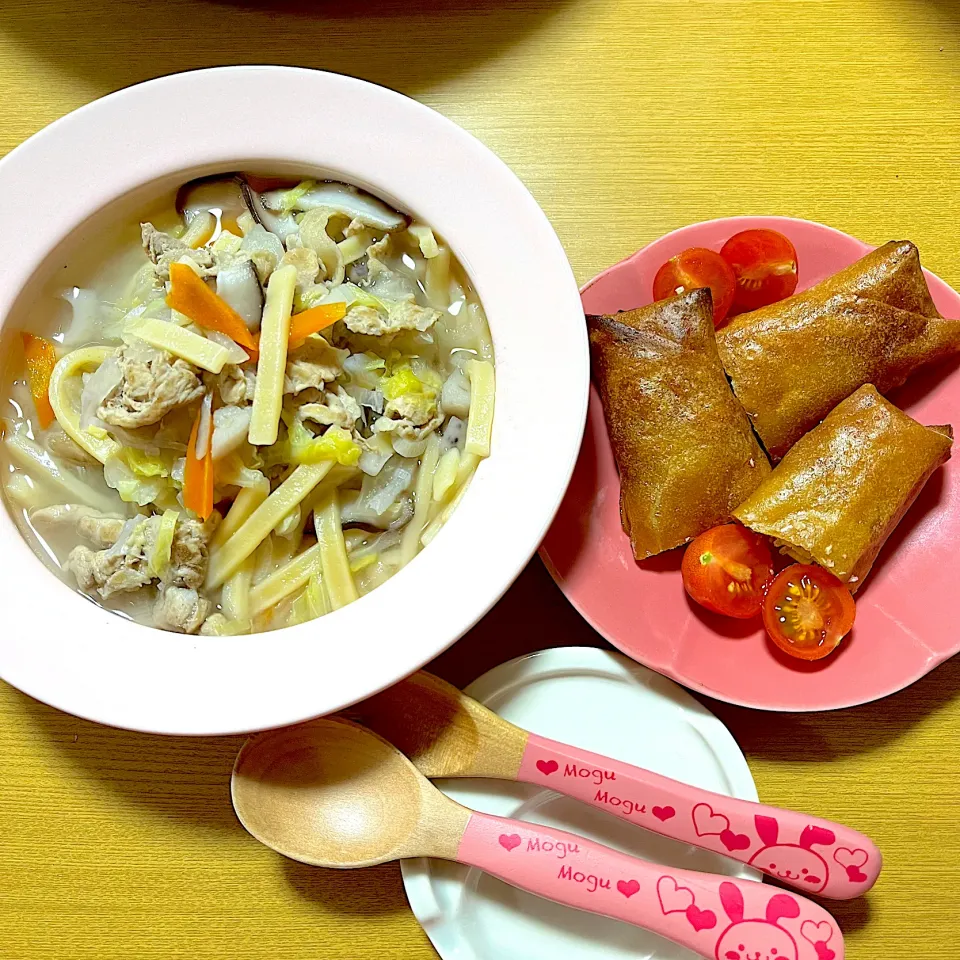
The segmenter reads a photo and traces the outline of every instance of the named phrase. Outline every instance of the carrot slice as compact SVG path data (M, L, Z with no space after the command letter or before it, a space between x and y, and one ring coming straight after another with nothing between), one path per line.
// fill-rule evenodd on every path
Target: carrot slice
M170 268L172 287L166 299L167 305L188 317L200 326L227 335L246 350L254 359L257 354L256 341L241 317L198 276L189 265L181 263L171 263Z
M30 391L34 401L41 428L47 429L56 418L49 398L49 390L52 373L57 361L55 344L47 339L23 332L21 336L26 363L26 370Z
M311 335L317 333L343 318L346 312L346 304L341 302L316 306L291 317L289 336L289 344L296 345Z
M210 398L209 393L200 407L192 428L187 450L184 474L183 499L184 506L206 521L213 512L214 502L214 468L212 450L213 428ZM203 457L197 456L197 440L201 426L206 421L208 439Z

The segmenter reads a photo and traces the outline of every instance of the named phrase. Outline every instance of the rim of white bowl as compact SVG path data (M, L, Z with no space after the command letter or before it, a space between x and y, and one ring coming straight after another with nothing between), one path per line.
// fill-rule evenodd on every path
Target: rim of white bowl
M466 498L426 551L370 595L317 621L277 632L230 638L181 636L137 625L97 606L55 578L24 541L5 507L0 510L0 677L38 700L96 722L153 733L200 735L246 733L305 720L345 707L410 674L461 637L500 598L538 548L567 487L583 437L589 380L588 347L577 285L559 240L530 193L502 161L471 135L435 111L394 91L342 75L291 67L242 66L193 71L148 81L92 102L46 127L0 161L0 257L7 280L0 291L0 324L4 324L29 280L65 237L110 202L147 184L174 185L180 176L244 168L291 170L301 168L356 183L422 218L449 242L475 286L488 316L496 352L497 400L491 458L482 463ZM209 103L237 103L236 111L209 111Z

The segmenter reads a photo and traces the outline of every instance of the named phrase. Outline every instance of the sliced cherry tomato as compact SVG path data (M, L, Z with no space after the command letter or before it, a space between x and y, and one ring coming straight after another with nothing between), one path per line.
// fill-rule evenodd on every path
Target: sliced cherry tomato
M721 250L721 256L731 266L736 278L736 288L733 305L740 312L750 311L779 301L792 295L796 289L798 278L798 261L796 251L791 241L781 233L767 229L750 229L736 234L727 241Z
M705 248L689 248L669 260L660 267L654 279L653 296L655 300L666 299L696 289L709 287L712 295L715 327L719 327L726 317L733 302L736 286L736 277L730 265L716 252Z
M685 589L693 600L710 610L723 615L744 619L760 614L764 584L774 575L770 551L765 540L758 535L736 524L726 524L710 529L693 540L687 548L682 563L682 576Z
M768 586L763 604L763 621L768 634L778 647L792 656L806 660L818 660L830 654L853 627L856 611L855 602L848 589L837 577L817 565L795 564L784 569Z

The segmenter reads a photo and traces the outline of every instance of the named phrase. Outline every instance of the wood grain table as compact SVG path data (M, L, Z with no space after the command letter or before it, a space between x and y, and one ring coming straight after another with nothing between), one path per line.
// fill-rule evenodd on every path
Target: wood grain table
M1 0L0 13L0 153L80 104L131 83L182 69L241 62L299 64L355 74L416 96L477 134L525 180L555 224L580 281L670 229L700 219L742 213L775 213L818 219L873 242L905 237L916 241L929 268L960 284L960 5L954 0L309 0L272 3L177 0ZM105 729L55 712L0 684L0 957L16 960L328 960L432 957L433 951L406 906L396 866L339 874L284 861L250 839L233 820L227 779L240 739L163 739ZM873 705L832 714L771 716L710 703L746 750L763 799L849 822L875 836L887 855L885 873L870 897L837 908L852 958L960 958L959 658L899 695ZM435 665L443 676L462 684L506 658L548 646L600 643L534 561L495 610Z

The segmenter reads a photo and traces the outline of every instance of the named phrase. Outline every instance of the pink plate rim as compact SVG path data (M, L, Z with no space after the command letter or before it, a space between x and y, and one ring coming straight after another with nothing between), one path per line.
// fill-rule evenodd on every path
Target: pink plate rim
M908 687L960 651L960 635L946 647L933 649L918 638L908 668L905 662L902 674L848 696L838 693L832 686L821 694L803 697L743 696L724 689L725 683L691 676L689 671L645 653L618 631L611 630L601 622L605 613L592 598L584 596L583 583L571 582L559 568L552 557L560 538L570 534L569 514L562 506L540 549L540 556L557 585L581 616L607 641L626 655L697 692L731 704L776 712L813 712L843 709L882 699ZM586 296L598 286L624 270L650 260L654 269L671 256L691 245L719 246L701 240L704 234L721 233L725 238L743 229L765 227L779 230L789 236L795 229L807 234L815 232L823 239L830 239L860 257L875 247L833 227L815 221L792 217L739 215L699 222L678 228L652 241L634 253L604 270L581 286L581 295ZM939 277L925 269L932 293L942 313L946 302L950 307L946 314L960 317L960 294ZM645 286L642 294L629 303L621 303L602 310L625 309L651 302L652 298ZM811 285L827 273L810 278L803 277L803 261L801 257L800 290ZM580 452L583 461L592 429L589 414L586 435ZM677 572L669 577L676 582L678 603L685 601ZM591 414L599 405L595 390L591 389ZM591 569L590 578L595 580L605 575L604 571ZM837 262L828 273L846 264ZM626 536L618 529L619 534L630 549ZM573 481L567 493L569 499L575 485ZM648 285L652 279L651 272L645 279Z

